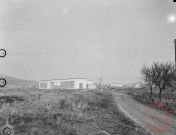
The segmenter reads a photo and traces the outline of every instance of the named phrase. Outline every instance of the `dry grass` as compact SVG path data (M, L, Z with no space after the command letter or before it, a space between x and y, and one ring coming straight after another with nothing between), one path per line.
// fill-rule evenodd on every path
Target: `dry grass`
M24 97L25 100L21 102L5 103L1 104L0 115L1 120L0 124L0 128L4 128L5 124L13 129L13 134L16 135L79 135L119 135L124 135L128 134L137 135L148 135L148 133L142 128L136 125L130 120L123 115L118 109L110 92L94 92L72 91L54 91L33 91L21 92L19 95ZM12 93L9 94L12 95Z

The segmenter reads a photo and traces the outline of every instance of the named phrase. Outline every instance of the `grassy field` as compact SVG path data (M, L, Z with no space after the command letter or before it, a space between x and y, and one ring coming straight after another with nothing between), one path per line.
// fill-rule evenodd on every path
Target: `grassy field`
M11 128L13 135L142 135L150 135L146 130L139 126L134 123L119 111L112 96L110 92L100 91L102 92L92 91L87 92L85 91L72 91L64 90L60 91L56 90L42 90L44 91L34 90L31 89L26 91L22 90L7 90L5 94L1 94L4 98L0 97L0 135L4 133L2 133L3 128L7 126ZM17 100L15 99L19 97L18 101L11 102L11 100ZM10 100L4 99L5 98L12 99Z

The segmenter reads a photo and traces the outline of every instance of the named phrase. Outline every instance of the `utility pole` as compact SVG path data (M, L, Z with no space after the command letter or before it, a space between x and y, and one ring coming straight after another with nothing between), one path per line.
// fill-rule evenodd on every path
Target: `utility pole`
M99 78L99 84L101 90L102 82L102 77Z
M176 39L174 40L175 46L175 67L176 65Z

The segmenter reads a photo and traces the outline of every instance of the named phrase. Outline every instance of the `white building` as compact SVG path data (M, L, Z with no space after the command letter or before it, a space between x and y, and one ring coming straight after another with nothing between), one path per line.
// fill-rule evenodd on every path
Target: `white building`
M92 84L92 81L88 80L87 80L84 78L71 78L69 79L62 79L48 80L40 81L39 84L39 89L53 89L57 88L70 89L90 89Z

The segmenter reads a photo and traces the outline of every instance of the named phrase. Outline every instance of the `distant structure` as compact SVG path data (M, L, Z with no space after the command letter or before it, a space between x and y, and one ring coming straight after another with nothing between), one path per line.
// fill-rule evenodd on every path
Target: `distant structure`
M93 84L92 81L88 80L85 78L70 78L68 79L60 79L48 80L40 81L39 84L39 89L92 89Z
M123 84L117 83L112 83L111 82L110 87L115 87L113 88L119 87L123 87Z
M138 82L134 83L130 86L133 88L143 88L144 86L145 85L141 82Z

